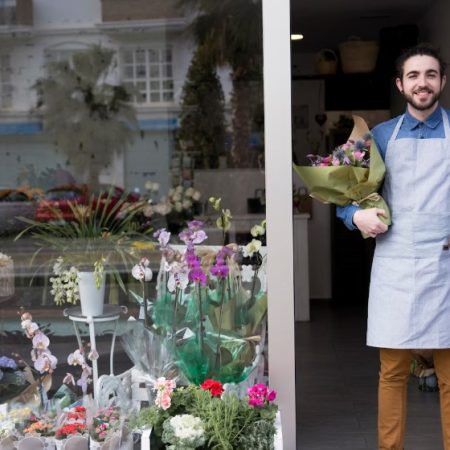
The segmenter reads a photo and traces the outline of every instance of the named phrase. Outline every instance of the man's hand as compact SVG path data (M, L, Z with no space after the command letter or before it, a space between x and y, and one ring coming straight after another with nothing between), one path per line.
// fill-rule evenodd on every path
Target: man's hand
M353 222L358 229L362 232L373 238L375 238L379 234L386 232L388 230L388 226L381 221L378 216L387 217L385 210L377 208L371 208L367 209L361 209L355 212L353 216Z

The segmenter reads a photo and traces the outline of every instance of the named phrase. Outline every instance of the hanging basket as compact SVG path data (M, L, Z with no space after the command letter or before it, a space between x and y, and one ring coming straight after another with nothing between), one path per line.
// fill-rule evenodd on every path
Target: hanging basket
M375 41L365 41L358 39L352 39L339 44L339 49L342 68L343 73L365 73L372 72L375 68L379 50L379 44Z

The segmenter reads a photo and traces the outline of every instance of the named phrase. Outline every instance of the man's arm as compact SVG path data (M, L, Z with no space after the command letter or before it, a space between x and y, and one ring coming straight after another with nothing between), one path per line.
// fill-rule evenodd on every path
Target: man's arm
M376 237L377 234L384 233L389 228L377 217L381 215L385 216L385 211L378 208L362 209L358 206L350 204L346 206L337 206L336 211L337 217L343 221L346 227L350 230L358 229L371 237ZM379 150L381 156L384 160L388 141L390 136L390 126L387 134L384 127L380 126L376 126L372 131L373 138Z

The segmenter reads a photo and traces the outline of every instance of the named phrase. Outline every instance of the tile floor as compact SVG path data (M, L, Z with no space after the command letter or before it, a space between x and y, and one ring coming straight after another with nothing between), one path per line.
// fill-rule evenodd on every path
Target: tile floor
M323 301L312 302L311 322L296 323L297 405L297 450L377 450L376 426L378 361L377 350L365 346L366 312L364 308L353 305L333 307L331 302ZM417 379L411 377L409 385L408 413L405 450L442 450L438 393L425 393L418 390Z

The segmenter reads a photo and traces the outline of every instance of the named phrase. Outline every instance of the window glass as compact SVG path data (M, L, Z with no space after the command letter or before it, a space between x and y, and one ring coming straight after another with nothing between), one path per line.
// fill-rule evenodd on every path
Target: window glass
M65 402L81 396L85 381L81 366L70 367L82 346L93 379L108 373L121 374L140 364L136 358L156 347L156 340L165 338L181 380L198 383L204 378L220 377L221 381L244 381L255 368L266 377L264 359L267 298L265 275L265 195L261 1L245 0L246 8L239 8L235 2L225 2L220 17L230 17L229 31L217 19L218 6L194 13L175 0L137 1L48 0L40 2L0 1L0 26L4 24L0 63L0 356L26 361L37 379L36 366L50 376L48 398L53 400L57 390ZM164 244L153 234L162 228L171 233L170 246L185 251L187 224L201 266L189 260L189 254L179 254L166 272ZM90 278L92 290L87 296L92 301L99 293L103 307L102 313L81 311L80 299ZM58 363L40 350L30 359L33 343L28 337L38 331L34 324L50 339L39 344L58 359ZM207 34L197 37L192 26L198 16L205 19ZM86 384L88 392L98 397L100 386L94 382ZM45 400L34 385L31 390L36 404ZM72 372L78 384L63 383L67 372ZM173 374L153 371L149 380ZM183 260L183 271L176 273L176 262ZM31 313L32 319L21 320L19 313ZM223 33L216 43L211 37L217 32ZM0 365L0 406L3 398ZM200 253L199 244L205 244L207 253ZM199 354L196 339L204 341ZM101 321L86 319L100 314ZM98 371L93 371L98 352ZM250 229L260 226L252 237ZM61 409L55 400L50 406Z

